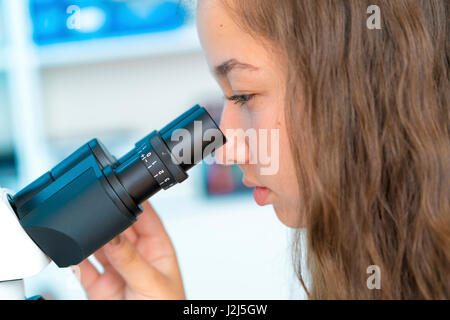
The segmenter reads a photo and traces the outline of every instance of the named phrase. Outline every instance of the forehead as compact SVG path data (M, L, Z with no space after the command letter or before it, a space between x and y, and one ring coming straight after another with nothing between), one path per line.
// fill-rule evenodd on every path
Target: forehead
M256 64L258 61L263 62L267 57L267 53L263 45L241 29L232 18L228 10L224 5L222 0L199 0L197 10L197 27L201 43L206 55L211 68L231 59L235 59L247 63Z

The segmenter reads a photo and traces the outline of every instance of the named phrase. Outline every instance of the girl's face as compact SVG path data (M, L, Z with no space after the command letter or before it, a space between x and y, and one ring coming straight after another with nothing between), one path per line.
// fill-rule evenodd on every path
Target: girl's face
M198 0L197 24L200 39L210 67L226 98L221 124L221 128L229 140L227 146L216 152L216 158L227 163L238 163L244 174L244 184L251 188L255 188L254 195L256 202L260 205L273 205L279 219L289 227L298 227L302 225L299 215L299 191L295 176L295 167L291 156L284 112L286 80L287 72L282 59L270 50L270 46L242 31L232 19L228 11L219 0Z

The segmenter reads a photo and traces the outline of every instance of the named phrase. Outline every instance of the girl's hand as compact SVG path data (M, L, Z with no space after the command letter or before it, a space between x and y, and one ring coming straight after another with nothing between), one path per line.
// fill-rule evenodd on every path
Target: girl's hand
M95 257L104 266L104 273L100 274L92 264L87 259L79 265L81 272L81 283L84 288L89 299L156 299L160 300L177 299L186 299L181 275L175 251L168 235L161 221L149 203L145 201L143 205L144 211L135 224L95 253Z

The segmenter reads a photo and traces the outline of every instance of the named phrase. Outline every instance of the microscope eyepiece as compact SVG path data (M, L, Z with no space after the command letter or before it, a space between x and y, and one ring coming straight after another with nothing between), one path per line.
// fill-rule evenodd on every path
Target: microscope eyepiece
M80 148L48 172L9 198L24 229L39 247L60 267L65 267L78 264L135 222L142 211L141 204L162 189L166 190L188 178L187 171L224 144L227 141L217 125L204 108L195 106L172 122L160 131L154 131L138 142L132 150L117 161L96 138Z

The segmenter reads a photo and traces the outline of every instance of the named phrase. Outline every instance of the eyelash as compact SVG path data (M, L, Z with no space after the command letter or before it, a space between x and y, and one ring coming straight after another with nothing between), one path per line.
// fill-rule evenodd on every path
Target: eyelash
M230 97L226 97L226 99L230 101L234 101L235 105L239 103L241 107L242 107L252 99L255 95L256 94L249 94L247 95L235 95Z

